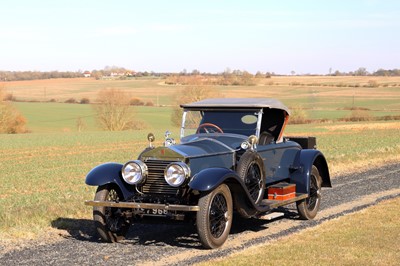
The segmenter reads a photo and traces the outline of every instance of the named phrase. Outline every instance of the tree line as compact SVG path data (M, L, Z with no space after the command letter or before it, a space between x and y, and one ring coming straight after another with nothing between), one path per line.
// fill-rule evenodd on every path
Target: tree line
M49 72L31 71L0 71L0 80L3 81L17 81L30 80L45 79L66 78L73 78L82 77L83 75L82 73L78 72L69 72L71 71L65 72L53 71Z
M199 70L195 69L189 72L185 69L182 71L177 73L173 72L156 72L152 71L136 72L130 70L122 67L112 66L106 66L104 69L88 71L84 72L90 72L92 77L99 79L103 77L107 77L112 75L112 73L131 73L127 76L142 77L151 76L172 78L171 83L179 83L179 80L173 80L175 77L199 76L211 76L229 79L229 83L234 82L238 82L246 84L251 82L251 78L255 77L256 78L263 77L268 78L272 76L286 76L272 72L267 72L257 71L254 75L246 71L236 70L231 70L228 68L222 72L218 73L214 73L200 72ZM51 71L47 72L37 71L0 71L0 81L16 81L29 80L46 79L69 78L74 78L83 77L84 71L79 70L77 71ZM333 72L331 68L328 75L333 76L400 76L400 69L379 69L373 72L368 72L366 68L361 67L354 71L344 72L337 70ZM317 74L301 74L304 76L314 76ZM295 75L296 71L291 71L291 75Z
M400 69L391 69L387 70L383 69L379 69L376 71L372 72L368 72L366 68L362 67L361 67L357 69L358 70L347 72L341 72L337 70L334 72L329 74L332 76L400 76Z

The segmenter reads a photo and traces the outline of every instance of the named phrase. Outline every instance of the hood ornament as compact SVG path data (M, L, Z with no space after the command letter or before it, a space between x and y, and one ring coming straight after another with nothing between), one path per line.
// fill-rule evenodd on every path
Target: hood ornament
M165 133L165 137L164 146L167 147L177 144L176 143L174 139L170 137L171 133L171 132L167 130Z

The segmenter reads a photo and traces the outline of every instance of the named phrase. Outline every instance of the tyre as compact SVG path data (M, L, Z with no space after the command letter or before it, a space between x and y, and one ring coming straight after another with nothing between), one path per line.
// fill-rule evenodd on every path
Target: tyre
M313 164L312 169L310 176L310 192L309 197L296 203L298 212L301 219L305 220L309 220L313 219L316 215L319 209L321 198L321 187L322 181L321 177L317 168L316 168Z
M255 152L251 151L246 151L241 157L238 164L237 171L238 175L243 181L246 186L249 193L251 197L256 204L260 202L263 198L265 189L265 174L263 161L261 157Z
M198 206L199 205L200 209L197 213L196 220L197 231L199 236L200 241L204 247L210 249L217 248L224 244L228 237L232 223L233 217L233 206L231 193L229 188L226 184L222 184L211 192L201 195Z
M126 233L129 229L129 223L125 217L124 217L120 208L116 208L100 206L101 207L93 207L93 217L97 231L102 239L107 242L117 242L125 238ZM123 196L119 189L114 186L107 184L108 185L99 186L96 192L94 200L97 201L118 201L123 200Z

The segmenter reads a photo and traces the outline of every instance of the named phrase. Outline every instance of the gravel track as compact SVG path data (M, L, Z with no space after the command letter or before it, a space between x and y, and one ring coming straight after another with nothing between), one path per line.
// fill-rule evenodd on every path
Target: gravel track
M354 212L376 204L383 200L400 196L400 162L360 173L339 176L332 180L333 189L323 189L321 209L315 220L309 221L298 220L294 204L279 210L285 213L285 217L270 221L253 219L249 220L235 218L228 240L223 247L215 250L206 250L202 248L197 238L197 234L193 225L183 223L155 224L142 224L134 225L123 242L115 244L101 243L92 228L92 220L76 220L61 218L53 222L53 226L68 231L61 240L51 243L9 252L0 256L0 265L95 265L187 265L215 258L222 257L255 245L259 245L267 242L322 223L328 220ZM62 228L61 224L75 224L70 228Z

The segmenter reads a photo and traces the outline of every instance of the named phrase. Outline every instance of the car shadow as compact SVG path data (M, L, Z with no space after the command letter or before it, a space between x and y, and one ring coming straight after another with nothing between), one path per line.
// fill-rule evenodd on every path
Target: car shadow
M95 229L93 220L86 219L82 219L64 218L59 217L51 222L51 226L54 228L67 231L69 235L62 235L62 237L67 238L72 238L83 241L100 242L99 238L97 237Z
M127 245L138 245L161 246L174 246L179 247L202 248L201 244L198 239L196 230L192 223L174 222L160 222L136 223L132 225L125 238L118 244ZM82 241L103 243L96 231L94 221L86 219L79 219L63 218L59 217L51 222L52 227L58 229L67 231L69 233L61 236L67 239L72 239Z
M268 229L270 224L280 221L286 219L298 220L298 214L294 209L285 207L280 207L274 210L284 215L274 218L270 219L256 218L249 218L247 219L235 214L230 234L239 234L248 231L256 232Z
M197 234L194 222L186 222L170 221L162 219L156 219L154 220L146 221L146 223L134 223L131 227L124 240L118 244L129 245L170 246L203 249ZM69 233L61 236L67 239L71 239L96 243L104 243L99 237L95 228L95 224L93 220L85 219L77 219L60 217L51 222L51 227L63 230ZM256 232L267 229L271 223L284 219L297 219L297 212L287 208L278 208L277 211L284 213L284 216L269 220L257 219L253 218L247 219L241 217L235 213L233 222L230 234L233 235L242 233L248 231Z

